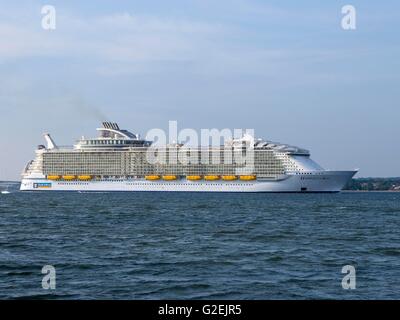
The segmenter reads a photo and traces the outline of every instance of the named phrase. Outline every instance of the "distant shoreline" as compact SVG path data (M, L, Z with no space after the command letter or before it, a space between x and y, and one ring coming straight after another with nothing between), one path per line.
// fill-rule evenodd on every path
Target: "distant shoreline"
M344 191L387 191L400 192L400 177L390 177L388 178L354 178L345 186Z

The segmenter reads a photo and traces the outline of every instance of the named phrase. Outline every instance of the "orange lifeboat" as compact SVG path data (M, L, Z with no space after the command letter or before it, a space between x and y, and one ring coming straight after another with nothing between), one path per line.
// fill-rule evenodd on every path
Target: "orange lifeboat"
M202 179L203 178L199 175L189 175L191 176L186 176L186 179L190 181L197 181Z
M176 180L177 178L177 176L175 175L165 175L161 178L163 178L163 180L172 181L172 180Z
M224 175L226 176L222 176L222 180L227 181L233 181L238 179L237 176L233 175Z
M67 181L74 180L76 179L76 176L74 175L64 175L61 177L65 180L69 180Z
M159 180L161 177L158 175L149 175L145 176L145 178L146 180L150 180L154 181L155 180Z
M242 175L241 177L240 175L240 180L245 181L249 181L256 180L256 176L254 175Z
M219 180L220 178L220 176L216 175L207 175L203 178L208 181L212 181Z
M47 178L49 180L59 180L61 177L62 176L56 175L48 175Z
M78 178L80 180L87 181L92 179L92 176L90 175L79 175Z

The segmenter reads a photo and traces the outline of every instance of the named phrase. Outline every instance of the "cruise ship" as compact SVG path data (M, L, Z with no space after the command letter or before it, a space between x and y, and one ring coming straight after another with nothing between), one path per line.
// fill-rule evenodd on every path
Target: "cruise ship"
M164 191L199 192L339 192L358 170L342 171L333 171L324 169L310 158L310 152L305 149L289 145L254 138L246 134L239 138L233 138L225 142L220 146L208 146L188 147L183 144L175 143L156 147L154 142L142 139L139 135L119 128L118 123L104 122L97 130L99 134L97 138L89 139L82 137L75 145L66 147L57 145L48 133L44 134L46 145L39 145L35 152L35 158L27 164L23 171L20 190L25 191Z

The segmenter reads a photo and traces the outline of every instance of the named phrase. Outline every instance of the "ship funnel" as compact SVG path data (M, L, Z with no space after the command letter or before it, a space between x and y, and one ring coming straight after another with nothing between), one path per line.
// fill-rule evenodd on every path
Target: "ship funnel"
M57 148L57 146L51 137L49 133L45 133L44 136L45 139L47 144L47 149L53 149Z

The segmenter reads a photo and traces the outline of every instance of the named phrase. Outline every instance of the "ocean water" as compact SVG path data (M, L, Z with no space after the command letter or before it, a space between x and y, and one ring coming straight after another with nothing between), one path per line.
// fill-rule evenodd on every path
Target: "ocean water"
M331 299L400 299L400 193L282 194L153 193L19 193L14 186L10 188L11 194L0 194L0 299L26 298L47 299ZM46 264L56 268L56 290L42 289L42 268ZM344 290L341 283L344 276L341 272L344 265L353 265L356 271L356 290Z

